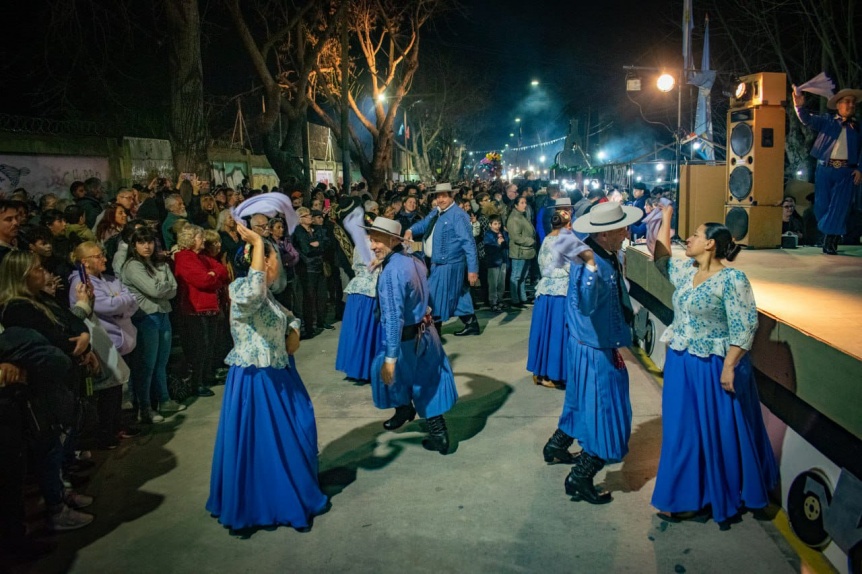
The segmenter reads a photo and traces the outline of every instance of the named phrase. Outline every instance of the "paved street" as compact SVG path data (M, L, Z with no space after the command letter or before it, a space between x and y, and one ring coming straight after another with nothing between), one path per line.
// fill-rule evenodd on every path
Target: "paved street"
M720 572L772 573L801 571L798 560L770 522L759 522L749 515L725 533L714 523L662 524L649 504L659 455L661 429L660 388L630 352L624 353L630 373L634 419L630 453L624 463L607 467L596 479L614 492L611 505L597 507L569 501L562 488L569 467L544 465L540 450L555 427L564 392L534 386L525 369L530 310L516 315L480 315L484 335L462 339L452 336L456 322L443 328L461 399L447 418L457 451L446 457L422 449L420 424L416 421L396 432L385 432L380 423L390 414L372 407L369 387L352 385L333 370L338 330L304 342L296 361L315 405L320 444L321 481L332 498L332 511L316 519L312 532L302 534L288 528L258 532L248 539L234 538L203 509L208 493L210 464L223 387L216 387L216 398L197 400L188 410L155 427L152 435L126 442L114 453L97 455L101 467L84 491L95 496L96 521L88 528L59 536L60 547L52 556L30 569L34 572L374 572Z

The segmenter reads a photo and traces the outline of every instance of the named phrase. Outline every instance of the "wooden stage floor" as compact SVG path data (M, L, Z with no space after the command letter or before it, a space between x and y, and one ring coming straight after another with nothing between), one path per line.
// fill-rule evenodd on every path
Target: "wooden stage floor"
M728 265L742 270L751 281L758 308L761 312L862 361L862 246L840 246L840 256L825 256L820 248L806 247L790 250L779 249L742 251L736 261ZM644 245L633 245L628 248L649 254ZM674 246L674 256L684 257L684 248Z

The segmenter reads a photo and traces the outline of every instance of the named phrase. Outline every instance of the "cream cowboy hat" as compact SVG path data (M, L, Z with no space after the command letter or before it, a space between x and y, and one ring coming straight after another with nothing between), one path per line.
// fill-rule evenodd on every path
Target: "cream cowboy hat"
M450 183L437 183L433 190L427 191L428 194L434 194L442 192L446 192L450 193L453 191Z
M842 89L832 96L827 103L827 108L833 110L837 109L837 105L838 101L845 97L853 96L858 104L862 99L862 90L854 89Z
M582 233L596 233L614 230L628 226L640 220L643 216L643 211L639 208L632 206L624 206L617 202L607 202L594 205L590 211L575 220L572 227L574 231Z
M398 222L378 215L370 226L361 226L369 232L376 232L396 237L400 239L401 237L401 224Z
M560 198L556 199L553 205L554 209L569 209L573 208L573 206L570 198L566 197L567 198Z

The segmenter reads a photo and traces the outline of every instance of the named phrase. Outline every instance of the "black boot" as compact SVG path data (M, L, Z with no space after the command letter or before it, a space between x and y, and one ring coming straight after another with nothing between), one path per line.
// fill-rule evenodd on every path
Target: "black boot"
M558 428L546 444L543 450L543 456L546 463L551 464L563 463L564 464L573 464L578 456L568 452L568 448L572 445L574 439Z
M576 501L583 500L591 504L605 504L611 502L612 498L609 492L597 490L593 483L594 477L604 465L604 461L585 452L581 452L565 481L565 492Z
M435 321L434 323L434 327L437 332L439 337L442 339L443 336L442 329L443 324L442 321Z
M835 255L837 254L837 247L840 236L836 235L825 235L822 249L824 254Z
M467 317L461 319L464 324L463 329L454 333L455 336L480 335L481 333L478 321L475 315L471 315Z
M212 397L215 393L207 387L202 385L197 388L194 394L199 397Z
M395 430L407 423L415 419L416 415L416 411L412 405L408 404L408 405L396 407L396 411L393 417L383 423L383 427L387 430Z
M422 440L422 445L425 449L438 452L444 455L448 454L449 446L449 442L447 428L444 416L440 415L426 419L429 429L429 433L427 437Z

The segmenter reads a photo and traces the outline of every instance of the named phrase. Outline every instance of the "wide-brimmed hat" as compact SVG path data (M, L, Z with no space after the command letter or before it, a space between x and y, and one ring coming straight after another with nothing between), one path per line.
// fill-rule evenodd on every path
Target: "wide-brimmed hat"
M828 100L827 104L827 108L833 110L837 109L837 105L838 101L845 97L850 96L854 97L857 102L862 101L862 90L854 89L842 89L835 94Z
M450 183L438 183L432 190L425 192L429 194L434 194L442 192L446 192L450 193L453 191Z
M596 233L614 230L628 226L640 220L643 216L643 211L639 208L632 206L624 206L617 202L607 202L594 205L590 211L575 220L572 227L574 231L582 233Z
M570 198L566 197L567 198L559 198L555 200L554 205L554 209L569 209L573 208Z
M401 224L398 222L378 215L370 225L363 226L368 232L377 232L396 237L400 239L401 237Z

